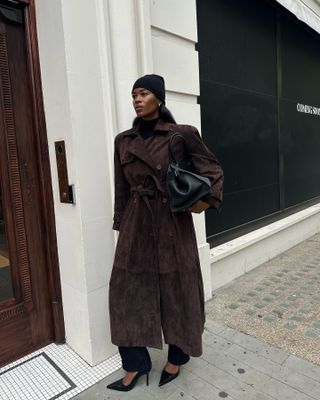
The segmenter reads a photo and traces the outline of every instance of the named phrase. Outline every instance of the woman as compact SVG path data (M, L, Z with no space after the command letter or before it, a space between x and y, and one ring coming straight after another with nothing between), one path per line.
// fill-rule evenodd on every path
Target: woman
M162 371L159 386L169 382L178 376L181 366L190 360L190 356L199 357L202 353L202 336L205 320L203 286L194 227L191 213L200 213L210 207L219 208L222 198L223 173L218 161L202 141L197 129L188 125L177 125L169 110L165 106L165 87L163 78L158 75L145 75L134 83L132 91L133 105L137 116L131 129L117 135L115 139L115 208L113 229L118 230L119 234L112 272L109 285L109 306L112 343L119 347L123 368L126 372L125 377L107 386L113 390L130 391L142 375L148 374L152 366L147 347L162 348L162 330L165 342L169 345L168 360ZM188 143L194 169L200 174L209 178L212 184L210 193L197 202L186 212L171 213L167 196L165 182L168 165L168 143L172 132L180 132ZM183 147L178 139L172 144L177 160L183 157Z

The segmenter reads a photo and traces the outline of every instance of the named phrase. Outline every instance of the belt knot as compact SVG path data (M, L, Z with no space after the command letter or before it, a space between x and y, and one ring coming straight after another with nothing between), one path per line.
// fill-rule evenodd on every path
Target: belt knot
M142 185L138 185L130 188L130 191L133 193L137 193L138 195L143 197L144 196L150 197L154 196L155 192L155 190L147 188L146 188Z

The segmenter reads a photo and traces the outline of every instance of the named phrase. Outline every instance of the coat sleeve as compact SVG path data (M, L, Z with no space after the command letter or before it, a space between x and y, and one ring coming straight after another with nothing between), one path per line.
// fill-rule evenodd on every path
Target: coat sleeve
M200 135L197 129L193 127L189 127L191 128L186 138L188 143L192 162L195 170L198 174L209 178L211 182L211 189L209 193L201 198L204 201L209 204L211 208L219 209L221 205L223 196L223 188L224 176L222 168L216 157L210 150L202 140Z
M130 194L130 187L124 175L120 161L119 151L116 137L114 144L114 205L114 211L113 224L112 229L119 230L121 222Z

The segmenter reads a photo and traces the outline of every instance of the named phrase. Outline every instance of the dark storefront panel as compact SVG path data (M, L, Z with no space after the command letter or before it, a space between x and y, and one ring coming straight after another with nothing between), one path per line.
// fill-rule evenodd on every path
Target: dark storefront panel
M303 102L314 105L318 103L319 107L320 71L320 35L306 30L303 23L300 23L282 14L281 17L281 52L282 76L282 97L298 102Z
M275 1L267 0L197 0L198 24L198 42L200 77L200 95L202 132L204 140L216 154L224 167L225 175L224 201L221 214L210 210L206 212L207 235L212 245L225 236L229 239L261 226L274 218L280 218L293 210L291 206L302 207L302 203L320 195L320 116L298 112L297 104L320 107L320 37L299 21Z
M214 223L216 229L220 229L222 231L244 224L252 219L256 219L260 218L262 213L265 215L270 213L270 209L272 210L277 209L278 203L278 199L274 197L274 193L278 188L273 185L266 185L268 186L254 188L236 193L225 193L223 210L228 210L228 213L222 211L217 217L217 213L211 213L212 219L206 217L206 222L207 234L210 227L210 223Z
M283 158L283 181L284 207L292 206L319 195L320 191L320 115L316 115L297 111L297 104L309 105L320 108L320 40L318 36L307 31L286 16L281 16L281 32L280 39L282 74L282 93L280 107L281 122L280 127L280 153Z
M277 87L276 60L277 56L276 37L276 11L263 2L253 1L207 1L199 0L198 5L198 13L200 84L200 93L202 132L205 141L214 151L224 167L225 175L224 202L222 212L218 214L209 210L206 214L207 235L210 236L279 210L278 153L277 128Z
M284 207L292 206L312 198L320 195L320 116L311 115L297 112L297 103L284 99L281 103L281 151L283 159L283 181Z
M209 135L205 136L205 141L216 153L224 168L225 178L223 213L207 212L207 232L210 236L212 226L217 231L222 231L247 222L273 212L279 209L277 144L276 131L276 100L272 97L245 91L208 82L204 82L201 102L210 106L202 108L202 118L210 128Z
M252 0L198 0L198 41L200 76L201 81L217 82L221 85L231 86L254 92L276 96L277 90L277 84L275 79L276 69L275 63L276 57L276 50L275 37L276 33L275 12L262 1Z

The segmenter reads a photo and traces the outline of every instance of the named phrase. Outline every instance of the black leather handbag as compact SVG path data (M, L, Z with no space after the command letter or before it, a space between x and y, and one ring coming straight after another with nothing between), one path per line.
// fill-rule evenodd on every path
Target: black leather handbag
M184 137L179 133L173 133L170 139L168 147L169 165L166 178L166 183L171 212L181 212L185 211L211 190L211 183L209 178L196 174L193 167L188 146ZM182 160L176 160L173 153L172 144L173 140L177 138L181 139L184 146L186 157Z

